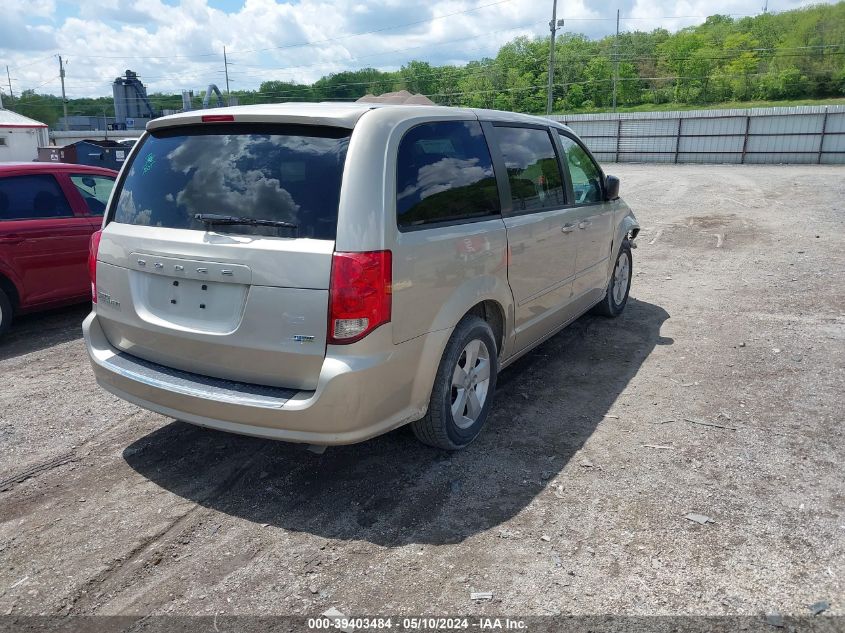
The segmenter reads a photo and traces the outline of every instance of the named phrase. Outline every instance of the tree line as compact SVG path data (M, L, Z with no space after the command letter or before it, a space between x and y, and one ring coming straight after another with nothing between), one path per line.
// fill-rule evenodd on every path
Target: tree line
M671 33L665 29L625 32L595 40L568 31L558 37L555 50L554 107L555 112L583 112L607 110L613 102L615 85L616 103L622 107L670 104L703 106L733 101L819 99L845 96L845 2L778 13L739 18L714 14L701 24ZM428 96L437 104L489 108L531 113L545 112L550 37L519 37L502 46L495 57L473 61L463 66L446 65L436 66L424 61L410 61L394 72L369 68L326 75L312 84L283 81L264 81L258 90L236 90L231 93L242 104L300 101L353 100L367 94L378 94L403 89ZM27 91L13 101L3 95L7 107L54 126L61 113L61 98ZM68 113L102 116L103 112L113 113L112 97L68 100ZM150 94L152 105L163 110L182 108L182 95ZM195 96L195 107L201 107L201 95Z

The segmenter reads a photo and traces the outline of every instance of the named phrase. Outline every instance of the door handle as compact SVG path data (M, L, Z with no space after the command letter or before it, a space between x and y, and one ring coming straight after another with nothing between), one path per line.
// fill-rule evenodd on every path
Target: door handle
M584 229L592 225L592 221L583 221L579 223L578 228L580 229Z
M0 236L0 243L7 244L17 244L24 241L25 238L19 235L15 234L10 234L5 236Z
M575 230L575 226L576 225L567 223L561 227L561 232L564 233L570 233L574 231Z

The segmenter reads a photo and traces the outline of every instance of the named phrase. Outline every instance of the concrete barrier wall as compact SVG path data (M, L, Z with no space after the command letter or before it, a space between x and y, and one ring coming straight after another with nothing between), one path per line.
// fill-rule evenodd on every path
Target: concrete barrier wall
M49 135L51 145L62 146L70 144L80 140L88 139L95 140L117 140L125 138L139 138L143 132L142 130L104 131L60 131L50 130Z
M845 164L845 106L803 106L784 108L770 108L630 113L611 113L572 115L552 115L547 117L569 125L584 141L601 162L713 163L758 164Z

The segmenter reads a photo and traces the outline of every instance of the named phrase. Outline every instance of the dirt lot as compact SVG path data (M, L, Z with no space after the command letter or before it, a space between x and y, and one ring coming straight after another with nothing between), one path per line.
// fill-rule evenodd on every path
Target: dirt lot
M88 365L79 330L85 306L20 320L0 345L0 598L0 614L318 614L332 606L349 615L386 614L809 614L807 605L823 600L831 604L825 616L845 614L845 453L840 400L845 392L845 167L612 166L643 226L634 255L635 276L628 308L618 321L586 316L501 375L493 420L479 439L463 453L445 454L423 447L405 429L361 445L329 449L320 457L295 446L210 432L138 409L99 390ZM684 518L689 513L707 514L714 522L701 525ZM471 601L472 591L492 591L492 601Z

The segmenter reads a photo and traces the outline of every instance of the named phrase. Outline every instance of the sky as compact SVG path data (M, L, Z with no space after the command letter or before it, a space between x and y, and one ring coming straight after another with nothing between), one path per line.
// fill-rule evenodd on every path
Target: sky
M3 0L0 19L0 84L4 93L10 91L4 66L8 65L14 95L27 88L42 93L60 94L58 54L66 61L66 90L69 98L111 96L111 82L129 68L137 73L150 92L179 93L184 89L203 90L212 82L225 91L223 51L226 47L231 90L255 90L262 81L279 80L310 83L329 73L368 67L394 71L411 59L438 64L461 64L495 54L500 46L518 36L548 35L553 0L95 0ZM558 19L565 19L564 31L582 33L594 39L614 32L617 8L621 13L620 30L649 30L660 27L673 31L705 21L706 16L718 13L737 17L762 13L764 0L558 0ZM775 12L806 6L818 0L768 0L768 10Z

